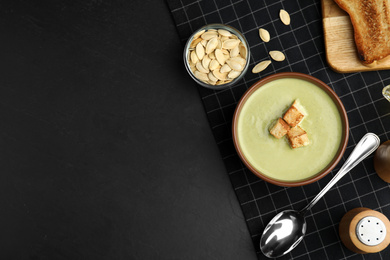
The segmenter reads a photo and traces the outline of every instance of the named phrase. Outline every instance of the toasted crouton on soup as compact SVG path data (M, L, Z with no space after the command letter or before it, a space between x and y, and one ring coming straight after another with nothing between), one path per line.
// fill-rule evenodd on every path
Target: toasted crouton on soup
M278 118L278 119L276 122L269 131L270 131L270 135L271 134L278 139L279 139L285 135L290 129L290 127L282 118Z
M297 148L308 145L309 143L309 139L307 134L305 130L298 126L296 126L292 128L287 132L287 137L292 148Z
M302 121L305 116L305 114L304 110L297 100L294 101L294 102L286 112L283 117L283 118L291 127L295 127L296 126Z

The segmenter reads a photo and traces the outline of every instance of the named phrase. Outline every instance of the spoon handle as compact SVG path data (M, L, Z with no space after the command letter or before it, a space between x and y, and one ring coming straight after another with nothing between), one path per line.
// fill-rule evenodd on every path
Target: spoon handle
M364 159L376 150L380 144L380 140L378 136L372 133L368 133L363 136L350 155L338 172L332 179L319 193L307 206L300 211L301 214L304 215L321 199L324 194L348 172Z

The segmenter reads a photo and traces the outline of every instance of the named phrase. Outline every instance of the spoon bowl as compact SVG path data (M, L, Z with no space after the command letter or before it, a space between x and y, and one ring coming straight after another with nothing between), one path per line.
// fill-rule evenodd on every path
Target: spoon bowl
M306 232L306 222L303 215L297 211L293 210L286 210L276 215L265 228L262 238L260 242L260 247L263 254L270 258L278 257L282 253L286 254L292 250L303 238Z
M305 214L314 206L325 193L347 173L359 163L377 149L380 143L380 140L378 136L372 133L367 133L359 142L338 172L332 179L308 205L300 211L290 210L286 210L277 214L268 224L263 232L260 242L260 249L265 256L272 258L283 256L295 248L302 240L306 232L306 222L304 218Z

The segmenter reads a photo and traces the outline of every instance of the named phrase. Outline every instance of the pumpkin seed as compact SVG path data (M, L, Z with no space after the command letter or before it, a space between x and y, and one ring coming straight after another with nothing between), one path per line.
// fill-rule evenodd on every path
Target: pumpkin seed
M239 47L237 44L237 46L233 48L230 52L230 57L237 57L239 55L240 49L239 51Z
M222 36L221 38L220 36L220 40L223 42L230 39L230 38L226 36Z
M228 78L233 79L237 77L241 74L241 72L233 70L229 72L228 77Z
M270 35L268 31L266 29L260 28L259 31L259 35L261 39L265 42L269 42L270 40Z
M206 30L202 30L200 31L193 36L193 38L194 40L200 37L205 31Z
M225 49L221 49L222 53L226 56L226 55L230 56L230 52L229 51Z
M196 51L192 51L190 55L191 62L194 64L196 64L197 61L198 63L198 57L195 52Z
M252 69L252 73L258 73L266 69L271 63L271 61L270 60L267 60L263 61L259 63Z
M228 31L223 29L218 29L218 32L220 35L229 37L233 35Z
M280 18L282 22L286 25L289 25L291 20L290 21L290 16L287 11L286 11L283 9L281 9L279 13Z
M223 42L222 43L222 48L227 49L232 49L237 46L240 42L240 40L234 39L230 39L228 40L227 40Z
M224 49L222 49L222 53L224 54L225 60L229 59L230 57L230 52Z
M222 65L225 63L225 57L221 49L216 49L215 51L215 55L218 62Z
M222 49L222 43L221 39L218 39L218 44L216 48L217 49Z
M218 38L216 37L214 37L210 39L206 45L206 53L209 54L214 51L218 44Z
M243 45L245 44L240 43L239 45L240 53L243 58L246 58L247 56L247 50L245 46Z
M213 60L214 58L215 60L215 52L214 51L208 54L209 58Z
M207 82L209 78L208 77L206 73L199 72L197 69L194 73L195 77L199 79L200 80L205 81Z
M225 64L221 67L220 72L223 73L230 72L232 69L228 64Z
M195 48L198 43L202 41L202 39L200 38L196 38L198 39L194 39L192 42L191 41L190 48Z
M212 70L213 75L218 79L221 80L225 80L227 76L227 73L222 73L218 70L214 70L213 72Z
M210 81L215 83L216 82L219 80L214 76L212 72L209 72L208 77Z
M200 61L199 61L196 63L196 67L199 72L204 73L209 73L209 69L207 67L207 69L203 67Z
M205 55L202 61L202 65L204 69L205 68L207 70L208 70L210 62L211 62L211 59L206 55Z
M272 59L274 59L276 61L281 61L285 60L285 56L282 52L278 51L270 51L269 53Z
M237 61L232 59L228 59L227 61L226 59L226 63L234 70L238 71L242 71L243 69L243 65L241 65L241 63Z
M205 54L205 51L203 45L201 43L201 42L197 44L196 47L196 55L197 55L199 60L202 60Z
M218 36L218 33L213 31L208 31L204 33L201 36L202 39L205 40L209 40L214 37Z
M245 66L246 62L246 59L245 59L241 57L237 56L237 57L230 58L231 61L234 61L239 63L243 66Z
M209 69L212 71L218 68L219 64L220 63L216 60L215 59L211 60L211 61L209 65Z
M196 70L196 69L195 65L191 66L190 67L190 68L193 74Z

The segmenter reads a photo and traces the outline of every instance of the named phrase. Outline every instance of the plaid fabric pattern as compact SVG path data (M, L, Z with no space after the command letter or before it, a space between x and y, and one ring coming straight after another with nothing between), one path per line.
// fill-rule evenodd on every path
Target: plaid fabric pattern
M380 71L346 74L340 74L331 70L326 62L322 23L321 2L313 0L291 0L287 1L275 0L166 0L183 44L194 31L205 24L216 23L229 24L242 32L249 42L251 54L251 63L247 74L238 84L227 90L215 91L203 88L194 83L194 87L198 87L211 128L242 210L259 259L268 259L260 253L259 242L261 234L266 224L279 212L286 209L302 209L327 183L335 174L362 136L368 132L376 133L381 139L382 143L390 138L390 103L384 99L381 93L382 88L390 83L390 71ZM345 155L337 167L327 176L318 182L301 187L285 188L266 183L252 174L241 162L234 148L231 133L232 116L237 103L245 91L259 79L272 74L287 71L299 72L311 75L325 82L335 91L342 101L347 111L350 125L350 137ZM363 255L355 254L344 247L338 235L338 225L342 217L348 210L358 207L367 207L381 212L390 218L390 186L378 177L373 166L373 156L371 155L348 174L327 193L306 217L308 225L306 236L299 246L281 259L390 259L390 247L379 253ZM274 62L264 71L255 75L250 71L256 63L269 58L268 51L279 50L285 52L286 60L282 62ZM291 15L291 23L288 27L279 20L279 9L284 9ZM266 28L271 33L271 41L267 43L261 41L258 34L258 28Z

